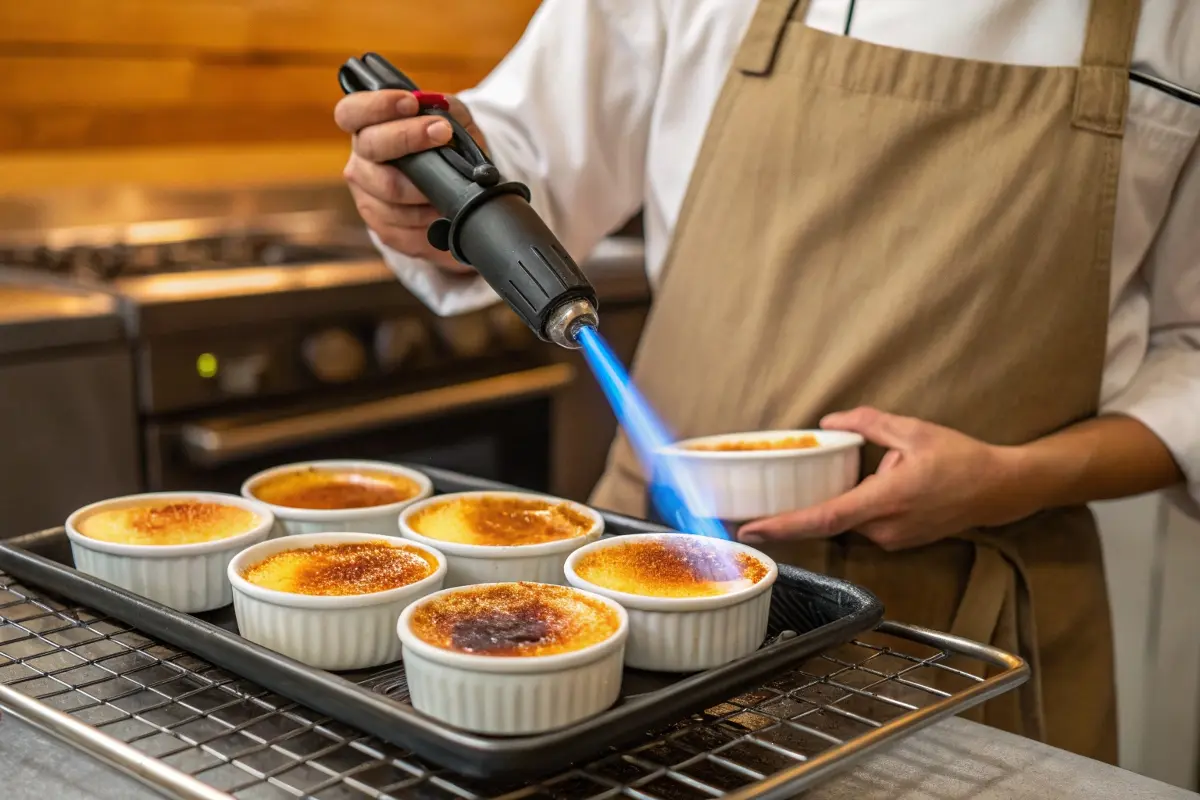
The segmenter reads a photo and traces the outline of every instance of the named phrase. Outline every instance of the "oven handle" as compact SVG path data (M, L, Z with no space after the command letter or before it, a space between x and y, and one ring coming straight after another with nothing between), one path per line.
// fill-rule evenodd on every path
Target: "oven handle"
M550 394L570 384L576 374L571 364L559 363L527 370L331 409L255 423L239 423L236 418L215 419L182 426L182 439L189 457L200 466L214 466L269 452L293 445L312 442L389 425L407 423L435 416Z

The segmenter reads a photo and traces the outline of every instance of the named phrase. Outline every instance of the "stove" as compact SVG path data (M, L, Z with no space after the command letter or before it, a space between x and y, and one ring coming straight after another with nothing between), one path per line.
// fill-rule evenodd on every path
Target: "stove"
M574 355L538 341L503 303L474 315L437 319L399 283L380 260L341 185L187 193L130 189L57 198L0 200L0 267L110 295L120 307L132 371L141 483L145 490L201 489L237 491L243 479L262 467L294 461L336 457L378 458L438 466L544 491L557 488L552 482L554 454L555 403L572 390L579 367ZM615 258L641 276L641 245Z

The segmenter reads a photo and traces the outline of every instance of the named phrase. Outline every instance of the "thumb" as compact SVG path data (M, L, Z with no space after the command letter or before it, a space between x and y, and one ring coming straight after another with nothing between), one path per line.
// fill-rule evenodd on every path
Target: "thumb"
M829 414L821 420L821 428L829 430L837 430L858 433L868 440L875 444L894 449L905 449L910 448L921 424L917 419L886 413L870 407L861 407L848 411Z
M894 480L887 475L872 475L853 489L828 501L803 509L773 517L754 521L741 527L736 535L739 540L748 543L774 540L828 538L856 528L871 520L884 515L894 488Z

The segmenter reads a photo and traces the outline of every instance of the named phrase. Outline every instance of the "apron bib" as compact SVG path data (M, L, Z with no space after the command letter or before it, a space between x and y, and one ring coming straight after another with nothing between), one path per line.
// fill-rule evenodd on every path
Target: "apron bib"
M816 425L824 414L865 404L935 422L995 444L1022 444L1096 415L1105 355L1113 223L1127 99L1127 74L1140 6L1139 0L1093 0L1080 68L1026 67L933 56L827 34L804 25L805 0L760 0L724 86L697 161L658 291L633 367L633 378L678 437ZM890 617L995 644L1030 660L1034 680L970 713L974 718L1102 761L1116 761L1116 708L1109 608L1097 529L1086 507L1048 511L1005 528L969 531L931 546L888 554L857 535L763 548L777 560L856 581L879 595ZM646 516L646 482L629 442L619 433L591 502L633 516ZM863 470L873 471L883 452L868 446Z

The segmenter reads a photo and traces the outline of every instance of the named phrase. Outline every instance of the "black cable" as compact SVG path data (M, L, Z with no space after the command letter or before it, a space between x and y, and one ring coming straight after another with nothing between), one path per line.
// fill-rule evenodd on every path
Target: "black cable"
M844 35L849 36L851 28L855 7L856 0L850 0L844 28Z
M1131 81L1150 87L1167 94L1189 104L1200 107L1200 93L1194 91L1175 83L1142 73L1131 71L1130 76Z

